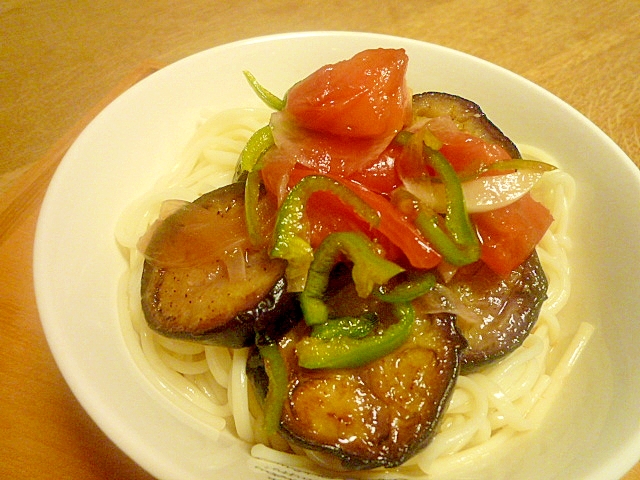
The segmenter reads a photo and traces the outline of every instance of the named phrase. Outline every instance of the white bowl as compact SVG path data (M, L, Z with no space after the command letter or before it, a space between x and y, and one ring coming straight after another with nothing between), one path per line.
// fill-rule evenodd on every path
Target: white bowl
M593 339L538 433L531 434L524 445L487 470L475 469L463 478L557 479L618 479L640 459L640 357L637 344L640 335L640 173L620 149L586 118L557 98L528 81L497 66L459 52L413 40L365 33L311 32L258 38L217 47L184 59L146 78L111 103L80 135L63 160L52 181L41 210L35 242L34 274L38 306L49 345L68 384L90 416L122 450L157 478L182 480L221 477L258 478L247 466L248 447L228 433L212 442L150 388L131 358L123 340L117 314L117 282L126 265L114 239L114 224L125 207L170 169L174 159L191 134L202 107L220 110L233 107L261 105L242 79L242 70L248 69L275 92L284 92L288 87L322 65L344 59L361 50L374 47L405 47L410 59L408 82L414 91L440 90L473 99L514 142L533 145L556 157L576 181L578 190L569 233L576 243L570 258L573 266L573 292L562 317L567 322L589 321L597 328Z

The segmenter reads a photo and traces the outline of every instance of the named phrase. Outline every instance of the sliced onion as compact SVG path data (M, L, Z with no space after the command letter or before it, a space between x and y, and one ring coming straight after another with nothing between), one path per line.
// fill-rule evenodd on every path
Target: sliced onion
M446 313L455 314L458 318L458 322L463 322L476 325L481 325L484 321L483 317L466 305L464 303L460 295L455 293L447 286L437 283L431 291L419 298L417 301L423 313L431 314Z
M542 176L543 172L526 170L506 174L480 177L461 183L468 213L479 213L493 210L504 207L514 202L529 192ZM405 187L423 203L438 213L446 213L447 201L443 184L432 182L426 182L422 180L404 180Z
M247 264L245 251L240 248L234 248L226 252L227 253L222 257L226 268L230 283L238 283L246 281L247 278L246 273L246 268Z

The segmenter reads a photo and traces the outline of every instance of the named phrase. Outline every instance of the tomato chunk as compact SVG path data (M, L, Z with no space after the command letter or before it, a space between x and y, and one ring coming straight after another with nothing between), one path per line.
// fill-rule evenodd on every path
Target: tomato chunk
M408 62L408 57L403 49L381 49L364 50L350 59L325 66L291 88L287 94L285 112L291 115L304 128L318 132L347 137L374 137L387 136L400 130L407 119L411 99L405 84L405 74Z
M401 155L402 147L393 145L393 144L385 150L374 160L370 163L349 176L349 180L364 186L369 189L375 192L385 194L389 194L396 188L402 185L402 181L397 171L397 157Z
M408 60L404 50L376 49L360 52L350 59L323 67L292 87L288 92L284 109L273 114L270 123L276 148L267 153L261 173L267 190L277 195L280 203L293 186L304 176L319 173L334 178L350 188L380 213L380 224L373 230L339 201L328 194L314 194L309 202L307 211L312 244L316 246L328 234L337 231L359 230L382 244L387 250L388 256L401 257L416 268L430 269L442 260L411 220L389 201L389 194L408 180L435 174L424 160L421 149L407 148L393 142L396 133L412 121L411 98L405 83L405 76ZM472 216L482 242L482 258L488 266L501 275L506 275L526 259L538 243L553 219L545 207L527 196L507 208ZM441 146L440 150L460 176L476 175L480 169L497 161L512 158L504 148L461 130L451 116L429 118L419 128L428 128Z
M481 259L494 271L499 275L506 276L515 268L524 262L533 251L553 221L553 217L547 208L527 194L516 202L500 209L472 215L472 219L475 224L482 243Z
M294 119L285 112L277 112L272 114L270 123L275 143L278 148L280 156L285 155L293 161L315 170L320 173L347 176L358 171L377 158L385 149L391 141L394 136L356 137L351 138L308 129L302 126Z
M459 174L473 174L483 167L501 160L507 160L511 158L504 148L496 144L491 144L479 138L459 130L453 120L448 117L438 117L428 121L428 128L443 144L440 151L449 161Z
M357 184L350 182L346 184L371 206L380 212L381 218L378 228L388 239L402 251L412 266L416 268L429 269L440 263L441 257L423 236L413 222L392 205L388 199Z
M326 192L316 192L310 198L307 204L306 210L310 231L310 243L313 248L317 248L328 235L332 233L339 232L360 231L367 232L370 230L367 222L356 215L351 208L346 205L333 194Z
M320 173L344 176L349 176L375 161L387 147L395 135L411 117L411 98L405 83L405 76L408 59L404 50L377 49L363 51L352 58L335 64L325 66L291 88L287 94L285 108L273 114L270 123L275 143L279 150L297 162Z

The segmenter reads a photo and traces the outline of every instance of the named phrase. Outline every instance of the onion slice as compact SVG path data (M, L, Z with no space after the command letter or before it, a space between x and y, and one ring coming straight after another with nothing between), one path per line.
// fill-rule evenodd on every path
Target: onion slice
M468 213L481 213L501 208L513 203L530 191L541 178L543 171L521 170L515 172L498 175L484 176L467 181L461 184ZM425 205L439 213L446 213L447 200L443 183L427 182L417 180L404 180L405 188L422 201Z

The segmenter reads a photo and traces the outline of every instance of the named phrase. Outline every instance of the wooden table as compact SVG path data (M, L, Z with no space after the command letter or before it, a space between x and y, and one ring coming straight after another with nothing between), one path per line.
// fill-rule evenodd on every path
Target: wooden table
M194 0L186 2L164 0L69 2L51 0L33 1L0 1L0 317L3 321L0 359L0 478L42 479L146 479L151 478L106 438L74 399L54 363L43 334L36 309L31 274L32 241L39 205L50 177L62 154L86 122L119 92L155 68L206 48L247 37L295 30L355 30L400 35L448 46L483 58L521 74L559 96L591 119L640 165L640 4L635 0L581 1L563 0L511 1L468 0L428 2L424 0L328 2L324 1L272 0L235 2ZM627 474L624 480L640 480L640 464Z

